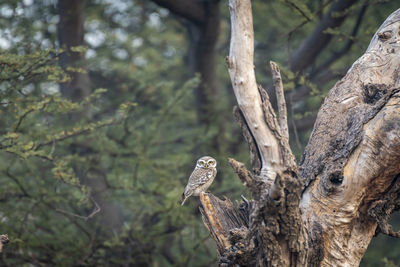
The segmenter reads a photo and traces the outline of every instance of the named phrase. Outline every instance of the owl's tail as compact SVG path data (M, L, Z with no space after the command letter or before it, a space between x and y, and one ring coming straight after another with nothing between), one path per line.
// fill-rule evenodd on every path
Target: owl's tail
M182 198L181 205L183 206L185 202L188 198L189 196L190 198L190 195L186 196L184 195L186 194L182 194Z

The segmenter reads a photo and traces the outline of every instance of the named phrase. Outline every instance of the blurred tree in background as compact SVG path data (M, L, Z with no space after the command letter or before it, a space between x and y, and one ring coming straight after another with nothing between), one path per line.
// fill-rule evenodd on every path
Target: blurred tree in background
M208 266L216 264L215 248L199 216L196 199L192 199L182 208L178 203L184 186L197 158L206 154L214 156L218 162L218 175L210 190L217 195L226 195L238 199L246 193L228 166L226 157L231 156L243 161L248 159L247 148L230 113L235 103L223 57L228 54L229 32L227 1L207 0L58 0L0 0L0 225L1 233L7 233L11 241L0 256L1 266ZM316 113L323 98L334 82L343 76L352 63L365 50L372 35L383 20L399 6L393 1L328 1L269 1L253 0L255 26L257 79L269 90L271 81L267 63L271 59L281 64L288 100L292 147L299 158L311 131ZM400 260L396 244L379 237L371 246L361 265L367 266L390 265Z

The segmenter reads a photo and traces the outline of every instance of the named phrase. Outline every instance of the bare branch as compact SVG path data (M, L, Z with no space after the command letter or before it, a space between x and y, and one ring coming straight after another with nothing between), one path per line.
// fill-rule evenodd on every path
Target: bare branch
M90 219L95 216L95 215L101 211L101 209L97 202L93 199L95 198L90 197L90 199L93 203L95 206L92 212L87 216L83 216L66 211L62 209L56 208L55 210L58 212L75 217L82 219L86 221Z
M243 163L239 162L232 158L229 158L229 162L243 184L245 186L250 190L252 194L255 199L259 199L260 195L266 185L263 182L258 176L254 176L246 167Z
M287 138L288 141L289 139L289 135L287 117L287 111L282 80L279 67L275 62L271 61L270 60L270 64L274 85L277 99L278 107L279 119L279 123L281 131L283 137Z
M274 135L278 142L280 154L283 164L280 170L291 170L297 172L297 165L293 154L290 147L288 138L283 137L278 122L267 93L261 86L258 87L262 102L262 107L264 115L265 121L271 131ZM272 184L273 180L268 180L268 184Z
M400 232L395 232L387 222L391 213L400 209L399 183L400 149L400 79L399 75L400 63L399 43L400 9L390 15L374 36L365 54L356 61L343 79L332 88L321 107L301 164L301 178L286 138L273 110L267 92L256 84L253 63L253 36L250 0L230 0L232 35L230 53L227 62L233 87L240 109L236 113L242 127L260 155L263 166L259 175L254 175L241 163L232 159L228 160L241 180L256 196L254 200L248 201L244 198L238 213L229 200L222 201L209 194L202 193L200 197L203 220L218 246L220 266L315 266L358 265L378 227L386 234L398 237ZM340 0L335 3L347 4Z
M231 20L231 37L229 57L226 59L233 88L240 110L241 110L260 153L262 165L261 172L272 181L282 166L282 158L279 152L279 148L278 141L271 129L265 122L261 99L259 94L254 71L254 44L254 37L251 4L251 0L230 0L229 5Z

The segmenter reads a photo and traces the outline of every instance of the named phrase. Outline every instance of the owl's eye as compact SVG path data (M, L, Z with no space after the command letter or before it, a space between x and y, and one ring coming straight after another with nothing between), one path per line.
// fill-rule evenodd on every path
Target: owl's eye
M208 163L209 165L213 165L214 163L214 161L209 161Z
M204 161L199 161L199 165L202 166L204 166Z

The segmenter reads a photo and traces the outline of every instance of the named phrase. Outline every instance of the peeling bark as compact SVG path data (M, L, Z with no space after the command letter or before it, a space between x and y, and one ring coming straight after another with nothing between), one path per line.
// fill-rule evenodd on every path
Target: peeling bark
M358 266L373 236L380 232L396 237L400 236L388 223L389 216L400 207L400 18L400 9L394 12L383 24L373 38L366 52L355 62L346 75L331 90L320 109L314 128L301 162L298 167L288 144L287 126L283 120L285 105L277 68L272 68L278 93L279 123L266 92L256 84L253 62L253 31L250 0L229 0L232 26L230 54L226 61L239 108L234 109L234 114L242 129L250 148L254 173L247 170L244 164L232 159L228 160L243 183L252 193L253 200L244 199L237 210L228 199L222 201L210 194L201 195L203 219L218 247L220 266Z

